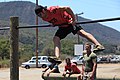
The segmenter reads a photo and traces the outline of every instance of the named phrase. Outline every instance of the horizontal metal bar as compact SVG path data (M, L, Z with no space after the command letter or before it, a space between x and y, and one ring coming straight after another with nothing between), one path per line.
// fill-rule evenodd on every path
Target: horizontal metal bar
M102 22L111 21L120 20L120 17L118 17L116 18L104 19L96 20L86 21L80 22L75 23L77 24L84 24L93 23ZM32 28L45 27L53 27L49 24L46 24L42 25L30 25L22 26L18 26L18 29L23 28ZM54 25L57 26L68 25L68 23L62 23L64 24Z
M0 27L0 30L9 30L11 28L9 27Z
M120 17L116 17L118 18L114 18L104 19L96 20L86 21L78 22L75 24L84 24L93 23L102 22L111 21L120 20ZM45 27L53 27L49 24L45 24L41 25L25 25L21 26L23 25L19 26L18 25L18 29L27 28L32 28ZM0 27L0 30L9 30L11 28L9 27ZM56 26L69 25L66 23L63 24L55 25Z
M41 25L25 25L21 26L23 25L19 26L18 25L18 29L27 28L32 28L45 27L51 27L49 26L53 27L49 24L45 24Z
M102 22L111 21L120 20L120 17L116 17L118 18L114 18L104 19L96 20L86 21L75 23L78 24L86 24L91 23Z

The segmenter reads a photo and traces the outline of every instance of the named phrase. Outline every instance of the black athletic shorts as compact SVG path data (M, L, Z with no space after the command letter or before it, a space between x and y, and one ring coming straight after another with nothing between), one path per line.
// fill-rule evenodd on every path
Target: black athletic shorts
M80 25L76 25L76 26L69 25L68 27L59 27L59 28L55 34L55 36L59 37L60 39L64 39L68 34L72 32L74 35L80 30L83 29Z

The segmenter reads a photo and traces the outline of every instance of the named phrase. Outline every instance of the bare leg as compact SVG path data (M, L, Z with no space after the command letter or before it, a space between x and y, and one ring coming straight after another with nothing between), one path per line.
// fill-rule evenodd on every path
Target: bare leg
M60 38L56 36L55 35L53 39L54 45L55 56L58 58L60 57L60 46L61 48L60 44L61 46L60 39Z
M83 37L84 37L96 45L101 45L94 37L92 34L88 33L82 29L78 31L77 34L78 34Z
M78 31L77 34L82 35L80 36L84 37L96 45L93 51L94 52L96 53L97 52L105 50L104 46L103 46L96 40L92 34L88 33L82 29Z

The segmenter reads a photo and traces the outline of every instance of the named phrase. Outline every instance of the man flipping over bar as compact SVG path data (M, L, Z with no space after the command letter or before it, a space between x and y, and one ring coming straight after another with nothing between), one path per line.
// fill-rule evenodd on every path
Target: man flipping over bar
M74 35L77 34L83 37L84 37L90 41L95 44L96 48L95 46L94 52L100 51L104 50L104 48L94 37L94 36L87 32L83 30L83 28L81 26L77 25L76 24L75 16L73 12L70 7L66 7L54 6L49 7L49 8L41 6L42 5L40 5L36 7L35 10L36 15L37 15L45 21L46 21L52 24L51 26L59 25L60 25L61 26L58 26L59 28L55 34L54 38L53 39L54 45L55 55L58 59L60 56L60 46L61 48L60 44L61 46L60 40L65 38L66 36L72 32ZM65 25L61 25L59 24L67 24Z

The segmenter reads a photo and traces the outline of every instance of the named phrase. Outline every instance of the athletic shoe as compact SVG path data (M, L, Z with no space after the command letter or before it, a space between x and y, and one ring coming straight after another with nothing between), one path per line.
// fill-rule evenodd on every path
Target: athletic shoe
M104 46L100 45L96 45L95 49L93 49L93 52L96 52L94 53L105 50Z

